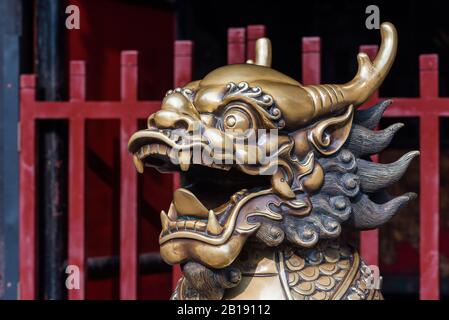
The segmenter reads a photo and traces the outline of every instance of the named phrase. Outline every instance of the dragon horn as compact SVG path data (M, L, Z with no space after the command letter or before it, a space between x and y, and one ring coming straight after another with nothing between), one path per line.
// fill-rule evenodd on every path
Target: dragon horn
M385 78L391 67L395 58L397 47L397 33L395 28L392 24L387 22L382 24L380 28L382 40L379 51L373 62L365 53L359 53L357 57L358 63L358 71L355 77L349 82L345 84L312 85L303 87L307 92L311 100L314 117L327 114L341 109L351 104L356 107L365 102L378 88Z
M272 57L272 51L271 42L269 38L263 37L264 38L260 38L256 41L255 50L255 61L251 60L247 60L248 65L249 64L254 64L262 66L271 67Z

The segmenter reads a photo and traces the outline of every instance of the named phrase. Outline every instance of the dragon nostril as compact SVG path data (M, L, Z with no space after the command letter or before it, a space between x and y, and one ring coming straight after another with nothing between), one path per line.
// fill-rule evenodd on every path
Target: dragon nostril
M148 129L155 128L157 128L155 121L153 116L150 116L147 121L147 125Z
M175 129L183 129L187 131L188 131L190 127L190 123L186 120L185 119L181 119L181 120L176 121L174 125Z
M185 114L181 114L173 111L167 110L160 110L148 119L148 128L165 129L180 129L188 131L193 129L194 121L189 115Z

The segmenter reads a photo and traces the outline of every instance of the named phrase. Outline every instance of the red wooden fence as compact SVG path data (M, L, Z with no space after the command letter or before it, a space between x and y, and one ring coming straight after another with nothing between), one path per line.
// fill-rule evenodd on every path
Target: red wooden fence
M137 130L138 119L146 119L149 114L155 112L160 106L160 101L137 101L137 82L138 54L134 51L124 51L121 58L121 101L98 102L94 101L85 101L85 65L83 61L71 61L70 66L70 100L62 102L35 101L35 75L25 75L21 76L20 166L20 299L35 299L37 295L37 252L36 205L35 201L36 169L35 149L36 137L36 122L45 119L65 119L69 121L69 223L69 245L68 249L69 263L80 267L81 281L81 290L69 290L69 299L85 299L85 274L86 268L84 203L85 203L84 183L85 149L85 122L91 119L120 119L121 167L121 177L120 240L120 298L125 299L137 299L137 179L135 170L127 149L128 138Z
M134 51L124 51L121 60L121 101L108 101L102 102L85 100L86 68L83 61L71 61L70 66L70 100L62 102L35 101L35 75L22 75L21 80L20 162L20 299L37 299L37 252L36 205L35 201L36 187L36 121L47 119L66 119L69 124L69 240L68 247L69 263L79 266L81 275L81 290L69 290L69 299L85 299L86 264L85 235L85 185L84 181L85 157L85 124L88 119L118 119L120 123L121 162L120 253L120 299L136 299L138 283L137 246L137 175L127 148L128 139L137 129L137 122L160 108L160 101L138 101L137 96L138 53ZM394 103L386 112L386 117L418 117L420 121L421 187L420 198L420 299L439 299L439 253L438 249L439 225L439 117L449 116L449 98L438 97L438 57L434 55L420 55L420 98L395 98ZM230 28L228 34L228 63L242 63L249 59L254 59L254 44L257 38L265 35L265 26L257 25L246 28ZM320 37L302 39L302 83L307 84L320 83L321 53ZM176 41L174 59L174 86L181 86L191 80L193 44L189 41ZM361 253L369 264L378 264L378 231L361 233ZM361 50L374 57L377 46L362 46ZM173 285L180 276L179 267L174 267ZM174 189L179 185L179 176L173 175ZM371 104L379 99L377 93L370 100Z

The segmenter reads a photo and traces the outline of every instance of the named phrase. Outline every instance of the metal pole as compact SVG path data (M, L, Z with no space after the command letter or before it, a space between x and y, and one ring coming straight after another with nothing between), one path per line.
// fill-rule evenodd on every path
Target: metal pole
M18 165L19 153L18 139L19 103L19 75L23 72L30 72L31 51L26 51L27 45L26 40L31 40L30 33L30 17L32 3L25 0L5 0L0 2L0 13L3 18L0 21L0 299L18 299L19 263L19 169Z
M39 134L41 139L39 155L40 168L39 185L39 196L40 242L39 246L40 268L40 282L39 286L40 298L51 299L63 299L66 293L63 280L64 274L63 265L67 255L66 224L67 218L67 196L66 185L67 165L66 150L67 142L65 138L67 130L63 123L50 121L41 124ZM65 44L64 40L65 26L63 1L53 0L37 0L36 4L37 48L37 90L39 99L50 101L62 100L65 95Z
M13 142L17 140L18 106L18 80L20 64L19 51L19 40L21 29L21 2L12 5L12 1L5 1L0 3L0 13L4 18L0 24L0 123L0 299L17 299L18 269L18 186L18 161L17 144Z

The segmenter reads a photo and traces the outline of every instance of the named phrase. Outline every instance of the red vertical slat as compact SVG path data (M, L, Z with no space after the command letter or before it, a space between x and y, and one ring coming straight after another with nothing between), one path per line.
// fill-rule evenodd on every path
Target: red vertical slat
M321 83L321 39L318 37L304 37L302 40L302 81L304 85L312 85Z
M85 66L85 61L70 61L70 90L69 95L70 101L84 101L86 93L85 76L86 69Z
M128 300L137 298L138 263L137 228L137 177L135 168L133 164L132 159L127 149L127 144L130 137L137 129L137 122L131 114L121 117L120 139L121 151L121 173L120 221L120 298ZM121 57L121 97L122 101L133 102L137 100L138 63L138 53L135 51L123 51Z
M85 238L85 201L84 197L85 177L85 119L78 115L70 119L69 128L70 132L69 137L69 174L69 216L68 255L69 264L77 266L80 272L80 290L69 290L69 299L74 300L81 300L85 299L86 265ZM85 101L85 61L71 61L70 66L70 101Z
M425 55L420 55L420 61L419 59L420 67L420 98L438 98L438 83L439 79L438 66L438 55L434 54L427 54Z
M37 268L36 253L37 249L36 228L35 181L35 143L36 139L35 134L35 121L33 111L33 106L35 98L35 86L36 80L34 75L22 75L21 79L20 102L21 106L20 115L20 211L20 234L19 239L20 255L20 287L19 289L20 299L29 300L37 298Z
M121 54L121 100L124 101L132 101L132 102L137 100L137 80L138 74L137 70L138 66L138 51L123 51Z
M378 229L374 229L376 230L362 231L360 235L360 252L365 261L369 265L379 265L379 233ZM365 45L361 46L359 51L367 54L372 61L375 57L378 50L378 46L374 45ZM376 91L365 104L366 105L371 106L378 98L378 91ZM373 155L372 158L373 161L378 162L378 155Z
M193 46L193 42L189 40L179 40L175 42L175 46L174 55L175 53L174 62L174 86L179 87L183 86L190 82L192 77L192 64Z
M246 48L246 59L255 60L255 44L257 40L258 39L266 36L266 29L265 25L250 25L247 27L246 34L246 38L247 43Z
M421 154L420 161L420 269L420 299L427 300L434 300L439 299L439 141L439 119L438 115L430 115L424 113L420 120L420 150ZM420 55L420 93L421 99L432 98L438 97L438 55Z
M192 75L192 65L193 43L194 42L186 40L184 41L175 41L174 62L174 87L180 87L186 84L191 81ZM173 268L172 279L172 285L173 289L175 288L178 280L181 276L181 270L179 265L175 265ZM173 174L173 191L180 187L180 178L178 173Z
M377 228L373 230L363 231L360 234L360 252L365 262L369 265L379 265L379 233Z
M245 62L245 28L228 28L228 50L227 52L228 56L228 64L239 64Z
M74 300L80 300L85 299L86 265L85 238L85 208L84 197L85 167L85 121L83 117L70 118L69 128L70 132L69 143L69 172L71 173L68 178L69 180L69 231L68 240L69 246L68 250L69 260L69 264L77 266L80 272L80 290L69 290L69 299Z

